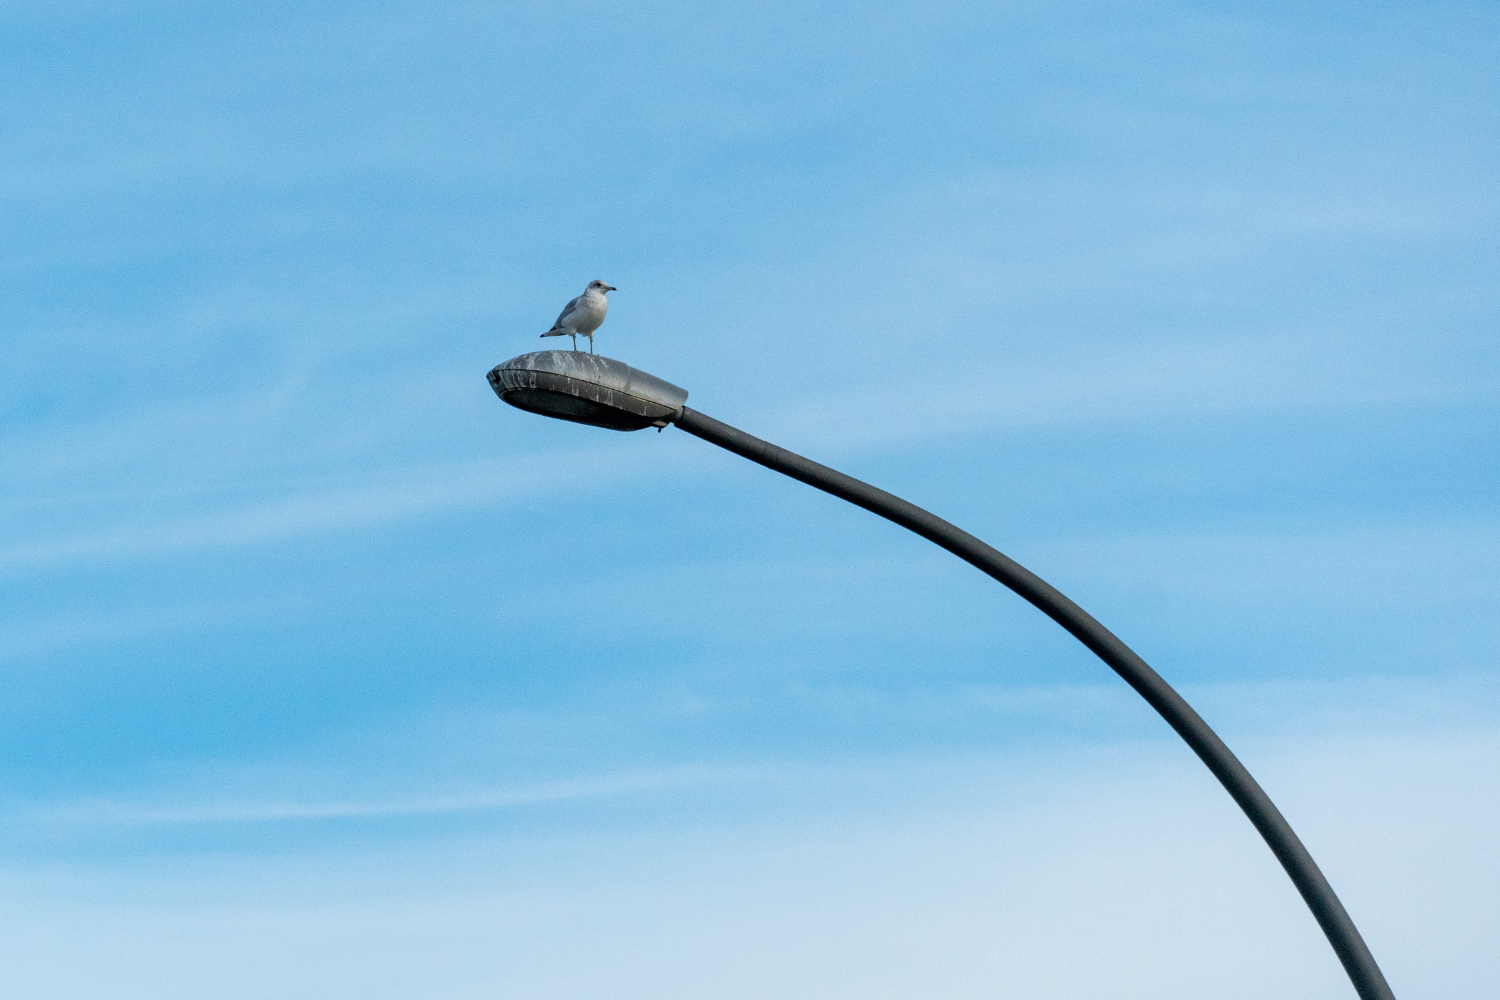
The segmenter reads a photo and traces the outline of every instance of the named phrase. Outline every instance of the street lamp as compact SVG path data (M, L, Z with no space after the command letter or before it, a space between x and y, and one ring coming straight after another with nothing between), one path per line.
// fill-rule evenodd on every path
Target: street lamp
M1162 716L1202 760L1248 816L1288 874L1328 938L1362 1000L1395 1000L1387 982L1349 915L1297 835L1255 779L1193 708L1136 653L1063 594L1005 555L953 525L900 498L752 436L684 406L689 392L610 358L567 351L541 351L508 360L487 373L490 384L501 399L524 410L619 431L674 425L693 435L878 514L938 544L1004 584L1057 622L1113 669Z

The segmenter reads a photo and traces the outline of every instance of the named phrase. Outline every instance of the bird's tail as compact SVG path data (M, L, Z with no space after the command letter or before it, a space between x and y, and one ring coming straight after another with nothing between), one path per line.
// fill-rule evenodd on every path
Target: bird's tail
M540 335L542 338L566 335L567 332L561 329L554 328L554 329Z

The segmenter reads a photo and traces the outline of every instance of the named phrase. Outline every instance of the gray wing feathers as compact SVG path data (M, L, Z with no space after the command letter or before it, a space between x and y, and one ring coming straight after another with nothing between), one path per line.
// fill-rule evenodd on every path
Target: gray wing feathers
M568 302L553 325L552 330L559 330L564 322L574 311L583 296L578 296Z

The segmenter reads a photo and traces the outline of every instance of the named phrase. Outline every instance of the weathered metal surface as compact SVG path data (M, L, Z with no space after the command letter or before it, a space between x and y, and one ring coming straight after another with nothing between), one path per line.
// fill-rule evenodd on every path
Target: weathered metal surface
M540 351L519 356L494 367L487 376L498 397L519 408L563 419L619 430L636 430L651 426L663 426L681 411L689 392L611 358L571 351Z

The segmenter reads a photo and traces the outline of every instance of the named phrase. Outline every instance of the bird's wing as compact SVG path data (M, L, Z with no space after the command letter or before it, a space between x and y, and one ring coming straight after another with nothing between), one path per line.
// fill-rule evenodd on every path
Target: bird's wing
M563 324L575 310L583 296L578 296L569 301L564 308L551 329L555 330L561 328Z

